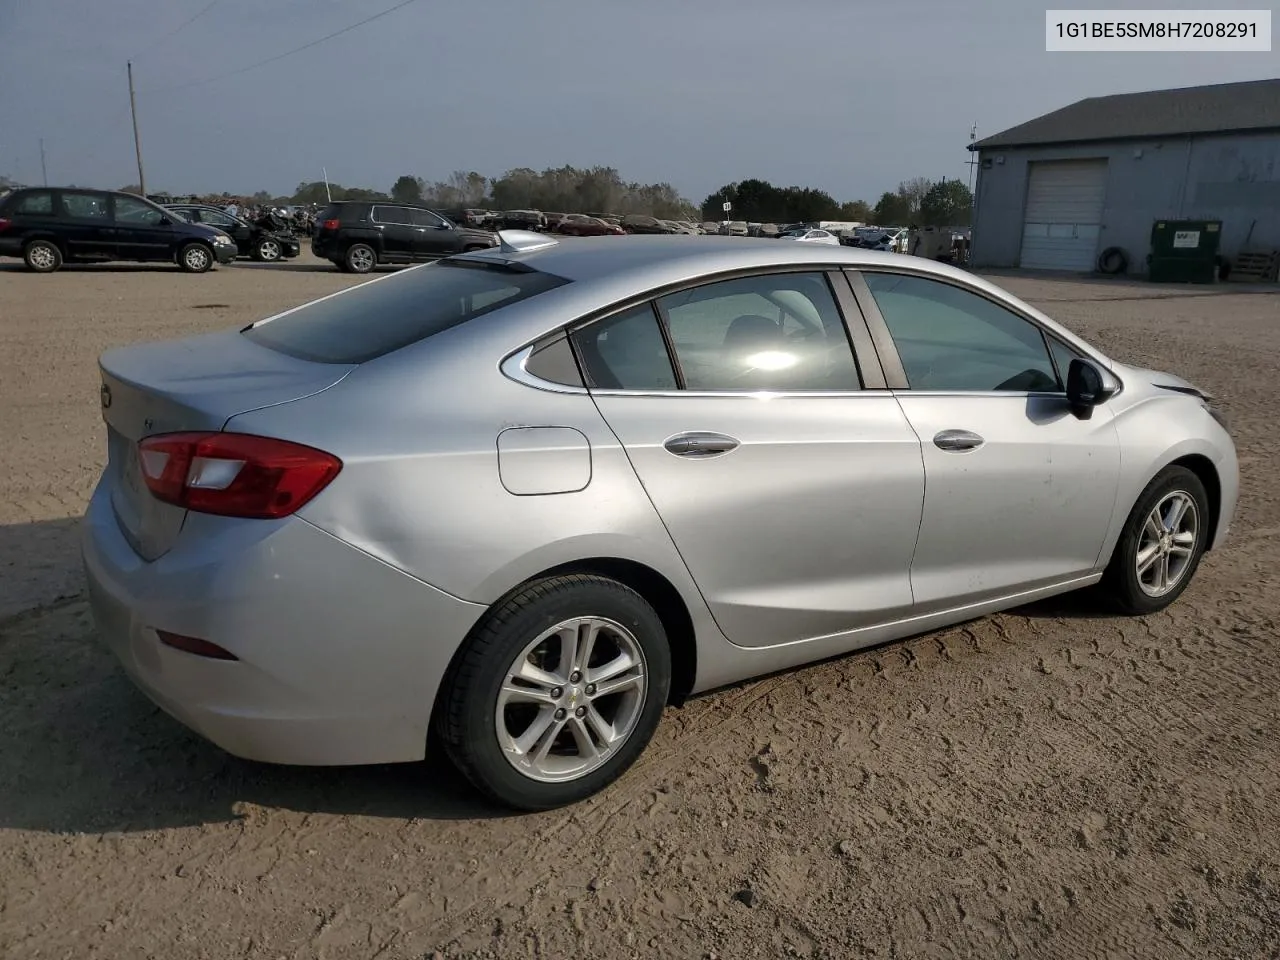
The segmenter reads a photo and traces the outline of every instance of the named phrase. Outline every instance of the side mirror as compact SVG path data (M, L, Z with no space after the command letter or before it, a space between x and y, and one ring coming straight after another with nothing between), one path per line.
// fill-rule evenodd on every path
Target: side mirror
M1067 398L1073 414L1080 419L1090 419L1093 408L1106 402L1116 394L1119 385L1113 376L1093 362L1078 357L1072 359L1068 369L1066 387Z
M162 216L159 221L159 226L170 226L173 224L173 220L168 216Z

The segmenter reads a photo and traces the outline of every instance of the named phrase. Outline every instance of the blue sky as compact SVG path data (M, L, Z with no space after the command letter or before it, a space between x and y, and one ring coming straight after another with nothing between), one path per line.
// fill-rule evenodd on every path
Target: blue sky
M335 182L387 189L400 173L441 180L456 168L496 175L513 166L612 165L630 180L670 182L696 202L726 182L750 177L823 188L840 199L874 199L906 178L968 177L965 147L972 123L986 136L1080 98L1116 92L1280 76L1280 54L1049 54L1044 51L1044 5L1021 1L861 0L422 0L303 53L211 83L198 83L279 54L395 5L398 0L220 0L180 31L211 0L0 0L0 173L40 182L39 139L44 137L50 181L112 188L136 181L124 61L133 58L149 190L291 192L299 181L319 179L324 166ZM1129 7L1200 7L1168 1Z

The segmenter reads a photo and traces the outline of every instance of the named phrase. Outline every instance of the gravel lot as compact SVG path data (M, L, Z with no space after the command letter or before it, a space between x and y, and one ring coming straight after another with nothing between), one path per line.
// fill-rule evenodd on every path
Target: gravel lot
M1244 473L1240 510L1228 545L1208 557L1193 588L1166 613L1144 620L1111 619L1082 598L1066 598L703 697L669 713L641 763L609 792L570 810L515 817L483 807L443 764L336 770L279 769L236 760L190 735L137 694L96 641L77 565L76 526L104 458L95 359L108 346L236 325L359 281L307 258L284 265L236 265L194 278L169 269L88 267L43 277L0 266L0 844L0 957L18 958L539 957L1275 957L1280 938L1280 653L1277 649L1280 489L1272 440L1280 402L1280 288L1173 288L1114 281L995 278L1120 358L1174 371L1222 396L1233 420Z

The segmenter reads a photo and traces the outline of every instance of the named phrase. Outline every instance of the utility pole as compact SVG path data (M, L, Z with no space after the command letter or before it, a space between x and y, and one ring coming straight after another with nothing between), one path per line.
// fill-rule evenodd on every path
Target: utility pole
M43 137L39 140L43 185L47 187L48 183L44 143Z
M975 166L978 162L977 156L975 152L970 149L970 157L967 163L970 168L969 184L969 188L971 196L973 191L973 183ZM971 130L970 145L976 142L977 124L975 123Z
M147 195L139 133L136 105L136 99L133 80L131 60L127 65L129 90L136 155L138 169L140 194L145 197Z

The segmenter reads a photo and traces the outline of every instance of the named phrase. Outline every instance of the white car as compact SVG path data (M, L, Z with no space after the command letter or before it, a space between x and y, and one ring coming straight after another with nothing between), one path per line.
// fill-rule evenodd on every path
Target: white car
M782 236L781 239L792 240L803 242L833 245L841 245L838 237L828 231L820 229L810 229L802 231L794 231Z

